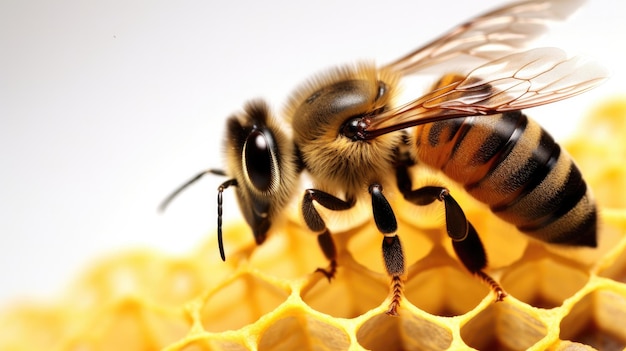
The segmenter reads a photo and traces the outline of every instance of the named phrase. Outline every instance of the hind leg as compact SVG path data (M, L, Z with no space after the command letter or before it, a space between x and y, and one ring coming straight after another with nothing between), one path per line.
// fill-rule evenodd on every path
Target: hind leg
M420 206L431 204L435 201L439 201L444 202L446 223L446 230L448 235L452 241L453 247L458 257L464 266L473 274L477 276L487 283L496 296L496 301L500 301L507 295L503 288L491 277L483 271L487 265L487 257L482 243L474 227L467 219L462 209L455 199L451 196L449 190L443 187L435 186L427 186L413 190L409 175L408 170L405 166L400 166L397 170L399 188L407 201Z

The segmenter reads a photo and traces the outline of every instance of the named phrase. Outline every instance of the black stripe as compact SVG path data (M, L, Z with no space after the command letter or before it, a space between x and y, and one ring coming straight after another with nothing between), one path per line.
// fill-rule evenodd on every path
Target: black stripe
M505 211L514 206L522 199L529 194L540 184L544 181L556 165L561 152L560 147L548 133L542 128L538 146L533 151L532 155L522 167L516 172L512 174L507 181L505 190L511 192L517 192L517 195L511 201L504 203L496 204L491 207L492 212L498 212Z
M576 226L574 231L569 232L562 236L562 243L580 246L597 247L597 212L594 206L592 211L583 220Z
M453 125L451 129L455 133L451 135L451 139L454 134L458 134L456 141L452 148L451 153L448 159L442 168L454 157L466 135L467 135L472 128L474 124L474 117L466 117L455 122L458 124ZM479 117L482 118L487 118L485 117Z
M441 135L447 126L443 123L433 123L429 130L428 139L429 144L431 147L435 147L439 144L439 140Z
M495 157L502 159L502 153L504 152L508 154L507 150L507 143L511 143L512 135L518 130L520 122L526 124L526 118L521 122L521 112L517 111L502 114L498 119L497 123L494 125L492 133L488 136L472 157L472 163L475 165L485 164ZM483 120L490 117L482 117ZM496 118L496 116L492 116L491 118ZM517 139L520 137L516 137L513 139Z
M551 243L579 246L597 247L597 212L594 207L586 216L576 223L568 223L568 229L560 232L554 233L555 232L546 233L545 236L537 236L538 238ZM538 234L541 235L540 231Z
M526 130L528 123L528 118L519 111L514 111L503 114L503 119L505 116L507 121L515 126L508 136L506 143L499 148L492 157L494 160L491 167L483 178L473 183L465 185L465 189L469 191L478 186L484 181L490 177L491 177L496 168L507 158L515 146L523 136Z
M522 231L534 231L546 226L560 218L576 207L587 192L587 187L578 168L571 162L567 179L559 189L549 200L535 206L539 214L538 218L531 221L524 225L517 227Z
M454 118L454 119L443 121L433 123L429 131L428 137L428 141L431 147L436 147L441 142L445 143L451 141L460 128L466 118ZM447 140L440 140L442 133L448 129L451 131Z

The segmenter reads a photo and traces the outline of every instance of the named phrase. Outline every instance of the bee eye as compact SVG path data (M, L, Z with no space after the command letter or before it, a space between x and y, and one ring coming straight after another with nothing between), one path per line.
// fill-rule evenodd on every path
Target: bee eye
M253 130L248 136L245 143L243 153L244 153L245 167L250 182L260 191L267 191L270 187L272 183L273 169L273 151L274 145L271 138L260 130Z
M346 137L354 141L361 140L360 137L367 126L367 122L365 121L363 117L353 117L348 120L342 125L341 130L341 134Z

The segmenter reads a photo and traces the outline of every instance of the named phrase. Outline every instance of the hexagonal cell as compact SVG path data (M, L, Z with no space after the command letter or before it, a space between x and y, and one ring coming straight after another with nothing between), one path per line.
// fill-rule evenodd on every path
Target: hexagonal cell
M434 246L429 255L409 268L409 273L404 290L406 299L418 308L431 314L439 316L456 316L464 314L476 307L485 297L489 296L489 287L464 268L455 258L449 256L444 248L440 246Z
M557 258L546 258L522 262L514 266L503 274L500 283L510 295L532 306L547 309L561 306L564 300L572 296L584 286L589 281L589 275L577 267L571 266L562 261Z
M461 327L460 333L463 340L467 345L480 350L526 350L545 337L548 333L547 326L541 321L538 312L512 300L506 298L503 302L493 303L483 310Z
M569 340L586 344L601 350L621 350L626 348L626 334L624 330L626 321L626 291L616 292L605 288L593 291L586 295L575 304L565 318L561 321L560 328L560 339Z
M405 283L405 298L418 308L434 315L448 317L462 315L474 309L484 298L489 297L490 291L488 287L466 270L462 270L457 266L453 266L443 265L418 272Z
M414 314L409 310L401 307L400 316L389 316L385 314L375 315L360 326L356 334L359 344L368 350L377 351L406 350L445 350L449 348L453 339L453 334L449 329L434 321L434 319L424 314L423 316Z
M229 283L219 288L215 294L207 297L200 311L202 324L205 330L215 332L229 330L235 330L252 323L273 310L287 299L289 292L247 272L241 274Z
M258 346L259 351L271 350L276 351L284 350L288 351L295 350L347 350L350 345L350 339L346 331L303 312L292 315L290 315L268 323L269 327L260 334Z
M329 282L322 274L318 275L312 285L303 289L301 295L304 302L312 308L323 313L340 318L354 318L383 303L389 292L388 279L384 276L371 272L351 259L350 255L344 254L341 258L336 276Z

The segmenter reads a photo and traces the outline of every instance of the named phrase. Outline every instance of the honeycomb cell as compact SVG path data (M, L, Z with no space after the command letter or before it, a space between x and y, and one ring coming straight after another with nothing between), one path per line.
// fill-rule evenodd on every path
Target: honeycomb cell
M203 326L205 330L213 332L238 329L254 322L277 307L287 299L289 292L283 288L245 270L210 294L204 297L204 303L200 312Z
M600 350L621 350L626 348L626 290L623 286L615 287L617 291L606 288L600 288L589 293L577 301L566 317L560 322L560 338L585 344Z
M315 310L339 318L354 318L378 306L386 297L389 291L389 281L387 276L374 273L361 266L346 253L341 256L336 277L329 281L322 274L318 274L302 292L302 298L305 303Z
M389 316L383 313L377 314L368 319L357 331L356 336L359 344L369 350L376 351L411 350L445 350L449 348L452 342L453 338L452 332L447 328L441 324L434 321L435 318L417 310L412 311L402 307L400 311L400 316L396 317Z
M561 259L557 256L549 256L541 258L529 258L513 266L504 273L500 282L506 291L512 296L532 306L547 309L560 306L565 300L573 295L583 287L589 281L589 274L580 267Z
M431 314L439 316L456 316L464 314L475 308L485 297L489 296L489 288L445 253L442 248L435 250L425 259L410 268L410 273L405 286L405 297L416 307Z
M509 296L503 302L493 303L489 305L461 327L460 333L461 337L466 344L479 350L527 350L542 339L548 334L548 327L541 319L538 311L523 304Z
M347 350L350 345L350 339L347 333L343 330L331 324L326 321L322 321L300 310L294 310L292 315L282 316L270 323L268 328L262 332L259 338L258 349L260 351L273 350L271 351L312 350L326 350L330 351L339 350Z

